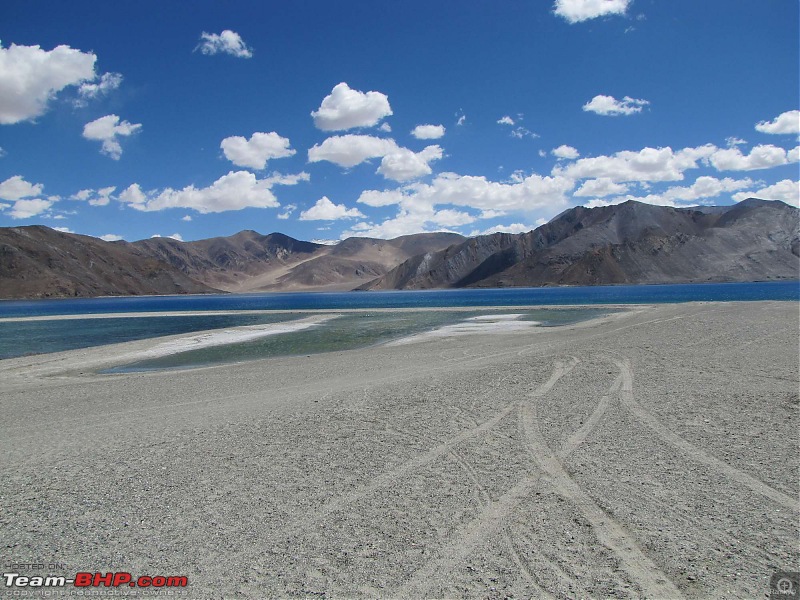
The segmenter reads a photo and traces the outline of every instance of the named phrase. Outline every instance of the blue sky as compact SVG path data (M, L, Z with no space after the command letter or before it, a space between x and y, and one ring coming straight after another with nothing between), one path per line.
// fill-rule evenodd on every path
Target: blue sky
M192 240L254 229L263 233L279 231L300 239L335 240L352 235L388 238L415 232L445 230L471 235L494 231L526 232L573 205L596 206L633 199L664 205L729 204L753 195L798 204L799 63L798 4L795 0L610 0L408 1L103 2L4 0L0 16L0 226L42 224L81 234L133 240L162 234Z

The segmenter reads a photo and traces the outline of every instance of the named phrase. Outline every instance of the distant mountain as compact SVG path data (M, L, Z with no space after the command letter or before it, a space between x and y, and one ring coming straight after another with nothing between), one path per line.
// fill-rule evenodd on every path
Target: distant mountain
M124 244L107 242L92 237L58 232L45 226L29 226L25 227L0 228L0 298L78 297L113 295L168 294L212 292L216 291L151 256L134 253Z
M387 240L351 238L333 246L300 241L279 233L262 235L254 231L243 231L231 236L182 243L169 238L154 238L133 242L107 242L92 237L59 232L43 226L0 228L0 298L198 293L225 291L348 290L382 275L417 252L435 251L462 240L460 235L446 233L422 234Z
M798 210L784 203L751 198L732 206L677 209L629 201L619 205L596 208L575 207L566 211L548 223L530 232L516 235L498 234L476 237L441 251L415 257L358 289L424 289L442 287L483 287L744 281L783 279L797 279L800 275L800 242L798 238Z

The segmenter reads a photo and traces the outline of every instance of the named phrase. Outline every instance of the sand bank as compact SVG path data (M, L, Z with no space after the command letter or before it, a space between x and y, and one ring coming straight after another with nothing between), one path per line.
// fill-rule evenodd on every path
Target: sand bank
M775 569L800 570L798 547L798 303L673 304L639 309L572 326L532 329L520 335L465 335L430 339L423 343L273 359L186 371L100 375L77 369L88 359L94 365L140 348L140 342L0 362L0 498L0 540L6 561L64 562L66 574L87 570L188 576L188 597L492 598L497 597L764 597Z
M524 321L520 320L525 314L492 314L469 317L462 322L448 325L428 331L388 342L387 345L392 346L412 344L438 338L447 338L465 335L488 334L502 334L529 333L531 328L539 326L539 322L530 320Z

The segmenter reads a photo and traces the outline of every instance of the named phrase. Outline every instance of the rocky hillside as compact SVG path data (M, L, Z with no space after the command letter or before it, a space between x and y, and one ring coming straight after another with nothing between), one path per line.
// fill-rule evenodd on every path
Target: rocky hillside
M528 233L516 235L498 234L477 237L442 251L411 259L360 289L422 289L442 287L483 287L701 282L712 281L746 281L799 278L800 270L798 231L798 209L781 202L749 199L734 206L678 209L632 202L592 209L577 207L566 211L548 223Z
M133 242L107 242L92 237L59 232L43 226L0 228L0 297L9 298L196 293L225 291L348 290L382 275L416 253L438 250L464 239L456 234L422 234L387 240L352 238L331 246L300 241L279 233L262 235L254 231L243 231L231 236L182 243L169 238L154 238Z
M216 291L154 257L131 252L125 244L106 242L93 237L64 233L42 226L0 228L0 298L28 298L82 296L199 293Z

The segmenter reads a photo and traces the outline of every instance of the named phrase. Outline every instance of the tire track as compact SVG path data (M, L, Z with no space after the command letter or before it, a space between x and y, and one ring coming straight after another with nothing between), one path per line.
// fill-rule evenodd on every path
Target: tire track
M449 544L439 551L440 557L431 560L420 568L389 596L397 597L421 598L426 596L436 573L451 571L465 560L469 554L486 541L490 535L500 529L507 527L507 520L512 511L534 490L541 478L537 475L527 475L499 498L486 504L480 514L460 530ZM533 397L541 397L551 390L558 380L571 371L579 362L578 358L570 357L569 361L557 361L553 371L548 379L529 394ZM516 402L502 411L507 414L520 406Z
M542 585L541 581L536 576L530 565L522 556L514 543L513 537L507 524L502 524L502 534L506 547L514 562L527 579L531 583L538 589L539 597L548 598L553 598ZM473 468L458 452L454 450L449 454L462 468L473 482L473 486L477 490L481 507L484 509L492 503L491 498L486 488L482 483L480 478ZM467 550L464 554L464 560L474 548L466 549L466 545L460 544L459 547L462 551Z
M550 483L560 495L571 502L591 525L599 541L617 555L623 568L641 588L644 595L655 598L682 598L683 595L675 585L639 547L634 540L619 523L607 515L567 473L557 455L550 450L539 428L535 401L522 404L519 412L522 428L525 433L528 450L535 462L548 478ZM587 429L581 434L584 439L591 429ZM594 421L595 426L605 409ZM535 399L537 395L531 394L531 398Z
M735 481L768 498L792 510L797 511L799 506L798 501L784 493L771 487L765 483L708 454L698 447L666 428L658 419L635 400L632 389L633 375L629 360L614 360L622 375L622 386L620 397L622 404L641 422L649 427L661 439L686 453L691 459L704 464L724 474Z

